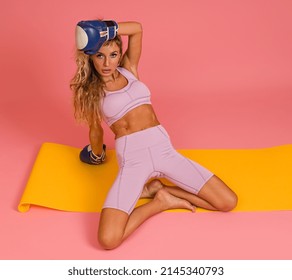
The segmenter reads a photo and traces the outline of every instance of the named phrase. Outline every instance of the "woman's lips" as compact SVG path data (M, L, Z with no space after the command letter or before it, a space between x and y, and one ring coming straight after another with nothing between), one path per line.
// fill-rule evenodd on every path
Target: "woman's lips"
M108 74L112 71L109 69L104 69L103 68L102 73L107 74Z

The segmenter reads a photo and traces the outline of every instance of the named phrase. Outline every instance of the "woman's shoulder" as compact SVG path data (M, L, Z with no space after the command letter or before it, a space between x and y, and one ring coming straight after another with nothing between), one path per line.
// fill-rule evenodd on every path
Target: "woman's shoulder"
M125 67L118 67L118 71L124 76L129 79L135 80L139 79L137 77L137 73L133 73L130 69L128 69Z

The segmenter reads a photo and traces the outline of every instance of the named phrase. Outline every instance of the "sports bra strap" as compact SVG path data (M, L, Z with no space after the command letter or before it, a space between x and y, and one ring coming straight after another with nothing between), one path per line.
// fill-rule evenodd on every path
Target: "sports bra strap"
M124 68L120 67L118 67L117 70L124 76L128 79L135 80L137 80L136 76L131 72L128 70Z

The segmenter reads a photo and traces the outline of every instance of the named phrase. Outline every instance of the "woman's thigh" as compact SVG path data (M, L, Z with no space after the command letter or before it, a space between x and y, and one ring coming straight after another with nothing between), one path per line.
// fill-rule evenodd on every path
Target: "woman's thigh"
M107 195L106 199L104 203L103 208L109 208L118 209L130 214L134 208L142 192L143 188L145 184L149 178L152 172L151 159L148 153L144 151L133 153L126 155L123 159L124 162L121 166L118 174Z
M217 209L221 211L229 211L235 208L237 204L238 199L236 194L219 178L215 175L214 175L207 181L201 189L198 194L198 196L208 202L212 205Z
M159 170L162 174L162 176L166 178L173 183L183 189L193 194L197 194L205 184L213 175L213 173L198 163L187 158L183 156L173 149L170 146L168 151L161 154L157 153L160 158L158 158L159 163L156 165L159 166Z

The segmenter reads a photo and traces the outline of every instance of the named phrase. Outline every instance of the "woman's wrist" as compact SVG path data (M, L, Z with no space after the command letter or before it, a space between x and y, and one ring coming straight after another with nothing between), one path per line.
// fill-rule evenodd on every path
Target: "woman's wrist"
M107 145L103 144L102 152L99 154L95 154L92 149L91 152L90 157L93 163L95 164L99 164L105 161L106 155L106 146Z
M102 145L96 146L91 145L92 149L92 153L96 156L98 157L99 156L103 153L103 143Z

